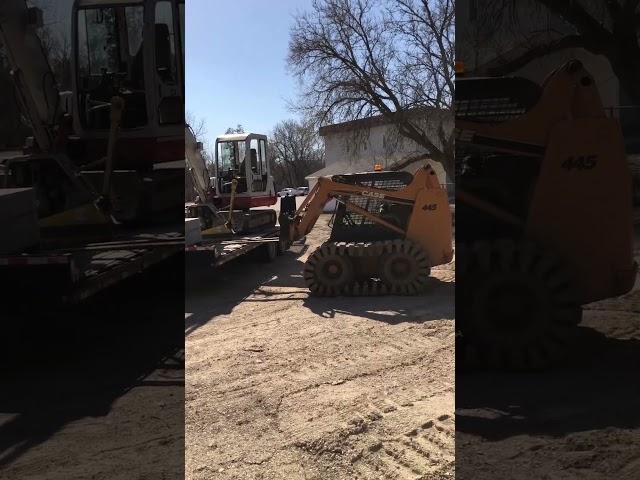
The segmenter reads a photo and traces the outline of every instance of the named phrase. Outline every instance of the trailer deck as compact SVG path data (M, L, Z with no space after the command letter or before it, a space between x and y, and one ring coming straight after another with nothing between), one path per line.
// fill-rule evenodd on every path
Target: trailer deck
M30 253L0 256L0 282L5 285L6 303L23 302L27 299L36 303L46 300L57 303L66 304L78 303L93 295L182 251L184 244L183 232L176 230L125 232L114 236L108 241L82 243L77 241L73 246L43 249Z
M228 262L257 249L262 247L267 249L266 254L271 258L287 249L282 244L279 237L279 226L270 227L270 228L244 235L228 235L212 237L204 237L201 242L185 247L187 257L190 261L205 262L214 267L220 267Z

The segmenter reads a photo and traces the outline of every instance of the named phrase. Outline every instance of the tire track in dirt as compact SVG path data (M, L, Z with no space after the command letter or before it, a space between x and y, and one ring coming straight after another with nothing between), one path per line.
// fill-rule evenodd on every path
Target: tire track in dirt
M354 466L354 472L358 478L364 479L377 478L381 473L384 478L395 479L409 479L414 480L428 476L439 475L439 478L446 478L446 471L453 471L454 452L452 448L455 428L453 421L447 413L436 418L422 422L420 426L409 431L400 436L383 438L377 443L369 447L367 454L362 456Z

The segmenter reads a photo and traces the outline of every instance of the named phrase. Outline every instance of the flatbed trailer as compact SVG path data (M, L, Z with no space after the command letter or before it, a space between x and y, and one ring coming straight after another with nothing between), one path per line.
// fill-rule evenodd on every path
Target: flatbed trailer
M9 255L0 255L0 282L3 286L3 306L33 309L38 307L47 309L59 305L72 305L82 302L96 294L183 252L184 244L184 233L178 228L173 229L128 231L113 235L108 241L74 241L72 245L44 248L28 253Z
M288 249L290 245L283 242L280 238L280 226L276 226L243 235L224 235L212 237L205 237L199 242L185 247L186 258L188 262L193 262L201 265L205 264L214 267L218 267L258 249L263 249L264 259L270 261Z

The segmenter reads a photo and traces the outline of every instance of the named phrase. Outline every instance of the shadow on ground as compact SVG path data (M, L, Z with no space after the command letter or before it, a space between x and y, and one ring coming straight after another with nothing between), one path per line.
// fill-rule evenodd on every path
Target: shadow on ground
M113 403L135 387L154 386L159 401L167 397L169 389L175 395L181 395L175 388L184 387L183 330L183 276L175 274L184 270L183 259L179 259L131 279L79 308L62 311L13 315L3 321L14 321L11 339L5 338L0 371L0 418L5 417L0 424L0 471L25 455L34 447L47 441L69 423L88 417L103 418L111 412ZM136 418L118 418L110 417L110 423L138 421ZM184 405L181 411L165 411L166 415L184 415ZM131 415L143 415L146 409L141 405ZM159 369L161 373L152 380L145 377ZM174 454L183 455L182 449L177 445ZM113 463L118 462L118 455L113 453ZM64 441L75 442L71 436ZM83 428L81 423L73 429Z
M425 292L418 296L387 296L353 297L307 297L303 304L314 313L324 318L332 318L339 314L355 315L372 320L393 324L407 322L422 323L433 320L448 319L454 318L455 313L454 302L455 282L444 282L435 278L430 278Z
M404 322L422 322L454 317L454 297L455 283L431 278L426 293L419 296L336 297L310 297L302 275L304 263L301 258L307 251L307 245L295 247L262 268L256 268L259 256L244 256L215 270L204 265L188 267L186 275L186 305L185 334L190 335L200 327L219 316L228 314L242 302L278 302L298 300L313 313L325 318L333 318L337 313L354 315L373 320L394 324Z
M205 324L219 316L228 314L239 304L258 291L262 285L279 285L286 284L292 288L296 286L295 276L301 272L298 258L306 252L307 246L293 247L270 263L264 261L257 250L234 260L218 268L214 268L207 265L195 265L189 262L185 271L185 335L189 335ZM299 295L305 292L296 289L293 293Z
M581 327L571 353L571 359L565 366L540 373L519 374L493 373L489 372L460 374L456 375L456 431L493 441L524 434L530 435L561 436L572 433L611 427L634 429L640 426L640 340L611 338L591 328Z

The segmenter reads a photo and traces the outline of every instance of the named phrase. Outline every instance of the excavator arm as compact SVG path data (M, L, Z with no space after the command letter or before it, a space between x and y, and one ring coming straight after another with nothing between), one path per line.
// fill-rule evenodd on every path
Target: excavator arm
M44 151L50 151L53 145L54 137L53 130L58 120L59 110L59 93L54 75L42 46L37 30L42 24L42 11L35 7L28 7L24 0L3 0L0 4L0 41L6 52L11 68L11 73L16 86L16 91L33 128L35 137L40 149Z
M203 228L205 229L224 224L228 230L233 231L230 219L225 219L211 201L213 194L213 189L205 159L202 154L202 146L197 140L193 131L189 125L185 125L185 155L186 167L193 181L194 186L199 198L198 204L191 206L192 211L188 215L192 217L199 217L204 220Z
M72 183L81 191L88 193L94 200L98 209L107 215L109 211L103 197L89 181L81 175L80 171L60 148L61 138L57 130L61 123L60 94L55 76L51 68L37 30L43 26L42 11L36 7L29 7L25 0L3 0L0 4L0 44L4 49L8 58L17 98L30 122L38 149L51 155ZM115 143L121 110L112 112L112 127L109 140L110 144ZM105 187L109 186L109 181L105 179ZM105 177L111 177L109 172Z
M193 180L194 186L202 202L207 202L212 193L211 183L205 159L202 155L201 145L197 142L194 132L189 125L185 125L185 153L188 170Z

